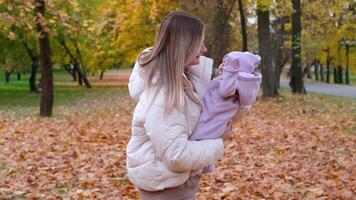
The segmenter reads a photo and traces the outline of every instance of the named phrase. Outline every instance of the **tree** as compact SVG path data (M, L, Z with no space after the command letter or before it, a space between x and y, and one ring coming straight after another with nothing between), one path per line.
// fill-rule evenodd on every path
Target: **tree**
M244 11L243 0L238 0L239 9L240 19L241 27L242 43L242 51L246 51L248 50L247 27L245 15Z
M301 60L301 5L300 0L292 0L293 9L295 10L292 15L292 62L290 70L290 75L291 79L289 84L292 90L292 93L297 93L301 94L306 92L303 83L303 78Z
M339 42L343 39L353 40L356 27L354 22L355 20L355 3L348 1L340 1L336 0L330 1L321 1L308 0L303 1L302 26L302 58L304 62L320 63L320 67L323 62L326 67L326 77L325 82L330 83L331 70L334 70L334 82L338 84L338 71L344 68L346 61L345 55L346 48L341 47ZM316 81L320 75L319 70L319 64L315 65ZM350 62L356 61L355 56L350 55ZM349 69L356 71L356 67Z
M273 61L272 62L274 66L274 75L276 90L279 89L280 83L280 78L282 74L284 68L286 64L290 58L290 31L291 33L290 26L290 16L292 12L290 0L277 0L271 5L270 14L272 16L271 23L271 37L272 57ZM274 92L278 95L278 90Z
M20 74L28 71L29 64L30 60L28 59L26 50L23 46L23 42L25 42L24 35L25 35L24 30L26 26L30 26L29 23L25 24L19 17L25 18L25 11L23 7L19 6L15 6L9 2L5 1L7 2L0 3L0 32L1 30L0 38L1 42L0 57L0 71L5 72L5 80L8 81L10 80L10 76L13 72L18 74L18 79L20 78Z
M31 66L31 70L30 74L29 83L30 91L33 92L37 92L38 90L36 83L36 78L37 70L38 70L40 66L39 61L39 56L37 52L36 47L32 48L31 48L28 42L24 41L23 40L23 45L26 50L28 55L30 58L32 63Z
M270 25L269 8L271 4L271 1L259 1L257 3L257 12L258 34L258 38L259 50L262 60L261 59L262 80L262 89L264 97L271 97L277 95L277 90L274 78L274 69L272 63L271 47L270 36Z
M83 1L79 0L74 0L63 5L63 0L58 0L53 2L52 9L51 12L60 17L53 23L53 27L55 38L54 42L58 44L59 49L56 49L56 53L61 55L55 57L57 62L62 62L62 66L74 66L71 74L75 81L78 76L78 82L81 86L83 83L87 88L91 88L91 85L87 77L87 68L86 64L91 57L86 55L90 47L90 43L89 39L92 33L88 31L88 24L93 18L92 10L95 10L96 2L92 0Z
M276 89L278 89L280 85L280 77L282 73L284 67L288 61L290 57L290 50L285 44L287 40L288 34L288 32L285 27L288 22L288 18L286 18L282 16L283 17L277 17L274 21L272 25L274 31L271 37L273 49L272 52L273 52L274 74L275 83ZM278 94L278 91L274 92Z
M5 75L5 80L7 83L11 80L10 79L11 74L16 73L18 74L26 72L28 69L29 58L26 56L26 52L24 48L22 46L21 40L19 40L16 31L15 27L11 27L13 28L7 32L3 31L0 35L1 46L0 51L0 71L4 73Z
M87 25L89 33L91 33L89 39L91 41L89 47L89 54L92 55L91 59L88 59L88 68L89 72L94 73L100 73L100 80L106 71L114 67L114 66L122 63L122 57L117 50L117 45L116 41L121 31L121 26L125 18L121 14L122 12L118 11L119 7L115 4L119 3L111 1L112 2L102 2L98 3L95 7L95 13L100 13L100 15L95 15L94 18L96 20L92 23Z
M213 26L209 29L211 34L212 39L210 44L209 43L208 47L210 46L210 53L211 57L215 60L216 65L217 65L222 62L222 58L227 52L228 54L229 44L231 41L231 26L229 23L234 6L235 6L236 0L232 0L225 2L222 0L218 0L215 4L216 8L216 12L213 14L212 23Z
M177 1L177 5L180 9L188 12L199 17L203 21L206 26L205 34L205 44L208 50L208 56L214 59L214 63L215 67L219 65L222 61L224 55L230 51L239 49L239 34L237 28L238 27L237 20L239 12L236 5L236 0L214 0L202 1L198 0L192 1L180 0L182 1Z
M40 111L40 115L46 117L52 116L53 100L53 74L52 70L51 51L48 29L46 22L45 15L45 0L35 0L35 10L36 16L37 30L39 34L40 60L41 64L41 88Z

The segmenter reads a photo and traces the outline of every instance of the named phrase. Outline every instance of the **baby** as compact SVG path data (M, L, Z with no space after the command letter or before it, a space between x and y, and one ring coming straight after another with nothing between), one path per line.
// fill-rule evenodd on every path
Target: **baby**
M241 110L249 110L251 106L255 101L260 87L260 83L262 78L261 74L255 71L261 60L260 56L247 52L242 52L234 51L224 56L223 63L223 69L222 73L211 81L209 88L204 96L202 103L203 110L201 116L197 125L191 136L188 138L191 140L215 139L223 136L231 119L236 113L239 110L238 116ZM211 164L203 169L203 173L214 171L215 165Z

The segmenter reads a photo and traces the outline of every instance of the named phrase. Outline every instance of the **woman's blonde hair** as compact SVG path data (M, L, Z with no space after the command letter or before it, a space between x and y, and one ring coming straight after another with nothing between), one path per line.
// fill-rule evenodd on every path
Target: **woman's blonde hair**
M186 13L175 11L167 15L161 24L154 45L149 52L143 53L139 56L139 65L144 68L144 74L146 78L148 88L155 86L156 91L163 89L165 100L165 113L170 113L174 108L181 109L183 104L183 94L186 80L183 75L187 67L201 51L204 34L204 25L199 19Z

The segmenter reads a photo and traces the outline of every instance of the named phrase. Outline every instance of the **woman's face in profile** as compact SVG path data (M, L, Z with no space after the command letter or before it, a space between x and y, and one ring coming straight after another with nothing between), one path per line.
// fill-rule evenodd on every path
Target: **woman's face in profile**
M202 43L201 48L199 52L190 64L191 65L196 65L200 63L200 56L201 56L205 53L207 52L207 48L205 47L204 43Z

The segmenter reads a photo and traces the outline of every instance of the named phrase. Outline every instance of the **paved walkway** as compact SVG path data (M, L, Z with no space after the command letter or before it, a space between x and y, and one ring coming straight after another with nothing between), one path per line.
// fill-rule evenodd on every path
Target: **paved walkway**
M356 87L354 87L343 85L330 84L320 83L306 82L308 83L305 83L306 90L311 92L322 93L331 95L347 97L354 98L356 99ZM104 80L100 80L102 81L100 82L111 81L110 84L127 84L128 79L131 72L131 71L132 70L129 69L125 70L116 70L108 71L104 76ZM290 81L285 78L281 78L281 86L284 86L289 87L289 82Z
M308 83L304 83L306 90L312 92L321 93L338 96L348 97L355 98L356 100L356 87L349 86L343 85L330 84L320 83L312 83L306 82ZM280 84L282 85L280 86L285 86L289 87L289 80L285 79L281 79Z

